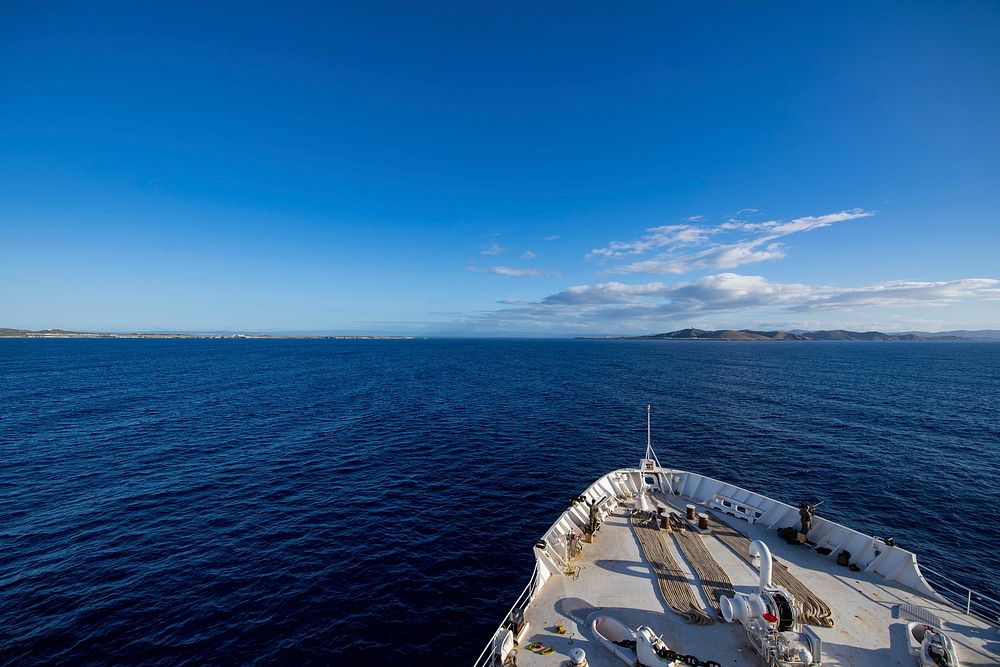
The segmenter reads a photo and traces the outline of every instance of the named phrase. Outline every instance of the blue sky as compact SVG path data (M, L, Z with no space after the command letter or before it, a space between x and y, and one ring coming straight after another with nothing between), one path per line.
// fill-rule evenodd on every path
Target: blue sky
M287 8L243 2L216 6L5 3L0 22L0 326L102 330L229 330L511 335L654 332L694 325L704 327L902 329L1000 328L1000 6L996 3L648 3L484 3L328 3Z

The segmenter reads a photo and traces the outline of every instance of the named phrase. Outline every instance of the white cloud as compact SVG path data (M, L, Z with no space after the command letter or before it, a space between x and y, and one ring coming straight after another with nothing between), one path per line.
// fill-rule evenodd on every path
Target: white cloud
M494 256L499 255L509 250L509 248L502 247L495 241L491 241L490 246L483 250L481 254Z
M524 259L528 260L537 257L537 253L531 250L526 250L519 258Z
M757 232L775 227L779 224L777 221L755 222L749 222L730 217L726 222L719 225L719 229L729 231Z
M608 304L637 302L637 297L661 295L669 288L663 283L655 282L638 285L630 285L617 282L610 282L591 286L585 285L570 287L563 291L545 298L540 303L550 305L567 305Z
M776 225L770 229L768 233L778 236L817 229L839 222L873 216L875 212L869 212L858 208L820 216L806 216L784 223Z
M543 237L542 240L545 241L553 241L561 239L561 235L548 235L550 236Z
M745 264L783 258L785 254L780 243L771 243L763 248L759 247L771 238L763 238L752 241L716 245L701 251L673 257L669 256L636 262L610 269L608 273L633 273L637 272L671 274L682 274L698 269L731 269Z
M497 275L512 277L538 277L554 275L553 273L543 269L533 268L521 268L504 266L486 267L481 268L470 265L467 270L473 272L489 273Z
M817 289L811 299L793 308L798 311L839 310L858 307L907 305L940 306L966 299L995 300L1000 298L1000 280L976 278L949 281L894 281L858 288L841 289L826 287Z
M728 313L744 317L766 313L780 317L782 313L813 312L851 312L871 308L894 306L913 307L944 306L969 301L1000 300L1000 280L985 278L971 278L948 281L895 281L854 288L774 282L761 276L719 273L693 281L670 284L659 282L632 284L613 282L574 286L534 302L512 301L505 303L510 307L482 314L477 319L499 322L515 323L519 326L570 330L647 329L663 323Z
M659 251L654 257L608 268L607 273L648 273L681 274L700 269L730 269L747 264L785 258L784 246L776 240L792 234L823 228L839 222L873 216L873 212L851 209L820 216L805 216L785 222L774 220L759 222L749 222L735 218L714 226L696 225L673 225L650 228L645 235L633 241L612 241L606 247L594 249L586 256L590 259L613 259ZM744 232L750 236L730 242L708 242L715 236ZM683 248L696 248L688 252L678 253Z
M644 253L653 250L667 247L672 248L696 244L703 242L711 235L717 233L713 228L693 225L669 225L647 229L649 233L634 241L625 242L615 241L610 242L607 247L594 249L589 252L587 258L604 257L620 257Z

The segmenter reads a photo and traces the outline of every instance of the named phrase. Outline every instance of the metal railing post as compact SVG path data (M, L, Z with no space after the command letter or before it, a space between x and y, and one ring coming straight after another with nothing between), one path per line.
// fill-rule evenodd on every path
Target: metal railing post
M504 620L494 632L491 640L483 650L473 665L476 667L492 665L499 662L500 653L497 644L497 639L505 629L505 625L514 609L518 608L521 604L525 607L532 601L533 597L536 592L536 579L538 575L538 562L536 561L529 583L518 597L517 600L505 616Z
M938 595L952 604L957 611L963 611L968 615L979 618L993 625L1000 625L1000 600L956 581L929 567L921 566L921 573L930 577L926 581ZM979 605L977 609L972 609L973 600ZM964 608L962 602L964 597ZM965 591L964 596L961 591Z

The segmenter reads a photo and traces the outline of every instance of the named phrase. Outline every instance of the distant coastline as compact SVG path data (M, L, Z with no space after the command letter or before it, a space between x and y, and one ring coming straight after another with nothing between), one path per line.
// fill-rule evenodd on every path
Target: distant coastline
M892 342L985 341L1000 342L1000 330L961 330L942 332L921 332L917 331L890 333L876 331L858 332L839 329L810 331L796 330L776 330L770 331L743 329L704 330L695 328L688 328L675 331L638 336L602 335L567 337L563 339L590 340L707 340L730 341L863 341ZM63 339L249 339L300 340L406 340L427 339L429 336L392 335L281 334L226 332L92 332L57 329L34 330L0 327L0 338ZM456 336L443 335L436 338L451 338Z
M689 328L670 332L650 335L626 336L578 337L582 339L595 340L712 340L735 341L878 341L882 342L931 341L977 341L1000 340L1000 331L992 330L932 333L926 332L909 332L892 334L875 331L859 332L843 330L791 331L780 330L772 331L761 331L746 329L705 330Z
M9 328L0 328L0 338L79 338L102 339L323 339L346 340L411 340L417 337L411 336L370 335L286 335L231 333L209 334L185 333L160 333L138 332L121 333L109 332L81 332L53 329L35 331Z

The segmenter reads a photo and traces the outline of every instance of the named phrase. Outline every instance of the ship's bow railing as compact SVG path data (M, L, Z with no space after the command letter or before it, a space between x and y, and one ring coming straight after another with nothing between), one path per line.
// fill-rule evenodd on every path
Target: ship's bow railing
M538 566L537 560L528 584L518 597L516 601L504 618L504 620L494 632L491 638L473 665L473 667L492 667L501 665L501 650L504 638L511 626L511 617L515 610L525 610L532 600L539 587L538 580Z
M993 625L1000 625L1000 601L953 580L937 571L920 564L920 571L926 580L940 596L969 615L976 617Z

